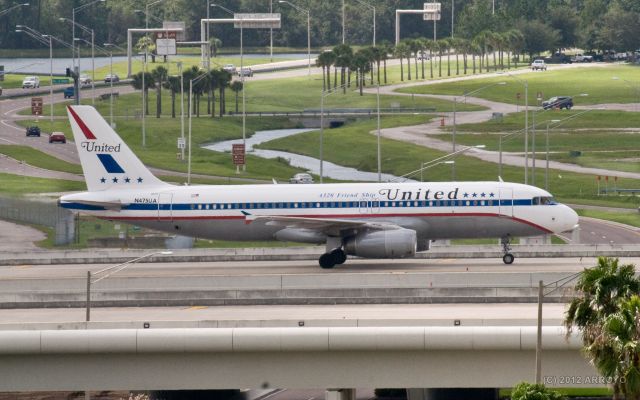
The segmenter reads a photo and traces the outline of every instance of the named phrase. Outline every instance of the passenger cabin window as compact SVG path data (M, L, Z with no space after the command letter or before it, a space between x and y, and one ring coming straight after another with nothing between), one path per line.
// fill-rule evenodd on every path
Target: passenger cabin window
M541 197L534 197L532 201L532 205L552 205L557 204L554 198L550 197L543 196Z

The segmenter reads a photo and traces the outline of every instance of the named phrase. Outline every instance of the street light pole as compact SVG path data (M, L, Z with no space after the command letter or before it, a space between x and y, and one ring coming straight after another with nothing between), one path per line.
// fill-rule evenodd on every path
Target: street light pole
M102 269L94 273L87 271L86 292L86 322L90 322L91 300L91 285L107 278L114 274L123 270L132 264L144 259L157 255L170 255L174 253L171 251L159 251L153 253L147 254L133 259L117 265ZM92 278L103 273L104 275L92 281Z
M188 134L188 162L187 181L187 185L191 185L191 171L192 149L192 126L193 104L193 84L196 83L208 75L206 72L194 78L189 81L189 111Z
M290 2L286 0L279 0L279 3L283 4L287 4L289 5L298 11L302 13L307 13L307 37L308 57L308 73L309 79L311 74L311 66L310 43L310 9L305 9Z
M80 58L79 47L78 50L78 61L77 70L75 70L76 66L75 49L75 40L76 36L75 33L75 29L76 25L75 18L77 12L99 2L104 2L107 0L95 0L72 9L72 43L74 47L72 50L73 62L74 72L78 74L80 73ZM80 91L78 86L75 91L74 95L75 95L76 104L80 104Z

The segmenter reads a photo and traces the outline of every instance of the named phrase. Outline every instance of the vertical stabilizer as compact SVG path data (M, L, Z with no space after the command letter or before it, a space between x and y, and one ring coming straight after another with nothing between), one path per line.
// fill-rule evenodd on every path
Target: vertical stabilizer
M100 191L110 189L133 189L144 186L164 186L168 185L157 178L149 171L104 119L92 106L73 106L67 108L70 122L85 178L88 191Z

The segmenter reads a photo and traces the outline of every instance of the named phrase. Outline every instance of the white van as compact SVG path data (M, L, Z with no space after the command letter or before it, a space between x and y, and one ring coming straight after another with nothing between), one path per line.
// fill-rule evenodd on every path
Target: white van
M23 89L28 88L39 88L40 84L39 77L35 76L28 76L23 79L22 86Z

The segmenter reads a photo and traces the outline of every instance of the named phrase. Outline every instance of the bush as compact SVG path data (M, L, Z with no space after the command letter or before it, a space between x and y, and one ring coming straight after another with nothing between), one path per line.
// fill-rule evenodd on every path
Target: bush
M558 392L547 388L542 384L532 384L525 382L521 382L515 386L512 392L511 397L512 400L562 400L565 398Z

